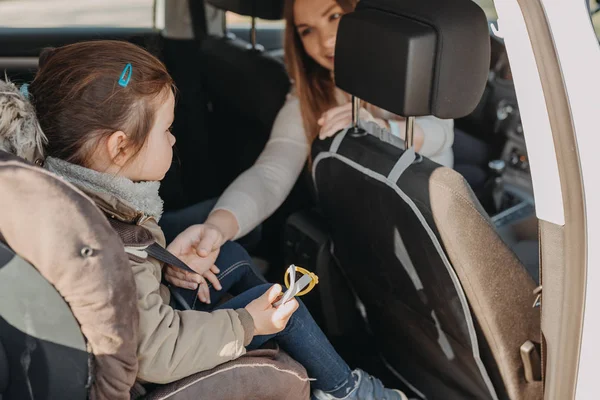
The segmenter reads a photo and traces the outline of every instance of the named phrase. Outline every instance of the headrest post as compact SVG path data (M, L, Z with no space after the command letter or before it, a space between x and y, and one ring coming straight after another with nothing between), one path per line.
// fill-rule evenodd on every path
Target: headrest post
M410 116L406 118L405 146L407 150L413 147L414 140L414 127L415 117L410 117Z
M360 100L357 96L352 96L352 120L353 128L357 129L358 127L359 120Z
M250 37L251 41L252 49L255 50L257 46L256 29L256 17L253 16L251 20L251 26Z
M361 101L357 96L352 96L352 127L348 130L349 136L357 137L366 135L366 131L359 126L359 117L360 105Z

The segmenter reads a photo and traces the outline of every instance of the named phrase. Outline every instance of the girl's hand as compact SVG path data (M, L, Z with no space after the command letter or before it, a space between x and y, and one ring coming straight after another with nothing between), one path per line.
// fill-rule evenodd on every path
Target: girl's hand
M210 291L208 287L207 280L211 283L216 290L221 290L222 288L216 275L221 271L214 265L202 275L182 270L178 268L168 265L163 270L165 279L172 284L178 287L194 290L199 286L198 293L198 299L206 304L210 304Z
M224 241L223 236L220 231L211 225L206 224L202 225L195 225L190 227L177 236L166 249L182 260L192 269L198 273L196 274L181 270L172 266L168 266L164 269L165 279L169 282L179 287L190 289L195 289L200 285L198 292L198 298L202 301L209 304L210 300L209 289L206 283L206 280L210 281L215 289L222 290L216 275L220 271L214 264L214 263L219 254L219 250Z
M321 128L319 134L319 139L324 139L334 135L336 133L348 127L352 124L352 103L348 103L341 106L335 107L324 113L318 121L318 123ZM364 108L360 108L359 113L359 119L366 121L381 122L376 119Z
M282 286L275 284L260 297L254 300L245 307L253 318L255 329L254 335L268 335L280 332L285 328L291 316L299 306L298 301L294 298L277 307L273 307L273 303L277 300L282 291Z

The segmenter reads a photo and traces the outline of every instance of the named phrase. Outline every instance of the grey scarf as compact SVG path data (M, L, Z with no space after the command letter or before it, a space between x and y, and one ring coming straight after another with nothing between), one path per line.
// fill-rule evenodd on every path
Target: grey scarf
M112 195L127 203L137 211L149 216L153 217L158 221L162 215L163 209L163 201L159 195L160 182L156 181L138 182L134 182L124 177L99 172L52 157L47 157L45 161L45 168L54 173L62 177L71 183L85 190Z

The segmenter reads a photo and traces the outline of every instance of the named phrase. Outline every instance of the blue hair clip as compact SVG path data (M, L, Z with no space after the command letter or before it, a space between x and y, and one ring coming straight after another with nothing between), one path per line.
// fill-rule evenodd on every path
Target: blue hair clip
M120 86L125 87L129 84L132 74L132 66L129 62L123 70L118 82Z
M27 99L29 99L29 88L28 90L29 84L25 83L21 85L19 90L22 95Z

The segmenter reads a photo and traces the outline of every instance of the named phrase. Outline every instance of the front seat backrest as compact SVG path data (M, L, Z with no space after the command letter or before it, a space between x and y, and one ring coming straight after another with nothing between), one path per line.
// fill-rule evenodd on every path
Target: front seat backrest
M381 142L371 135L356 135L354 130L348 130L325 142L315 142L313 149L313 173L320 204L331 223L334 253L364 306L369 323L389 367L407 380L428 399L542 399L542 386L540 381L527 382L519 348L528 341L539 342L539 309L533 308L535 284L514 255L502 241L465 181L459 174L415 154L413 149L404 151ZM456 118L468 114L476 105L484 89L489 61L489 39L485 14L471 0L404 0L361 0L355 12L342 17L338 33L335 65L336 83L343 89L375 105L404 116L434 115L445 118ZM376 129L367 123L364 128Z
M137 350L138 314L132 270L122 244L104 216L90 199L71 185L40 168L26 163L0 150L0 239L3 243L0 261L0 337L7 354L10 369L7 398L24 399L85 398L89 393L92 398L128 399L137 374Z
M235 37L231 33L222 37L210 36L202 41L201 51L205 72L205 82L211 106L211 148L215 149L215 165L221 165L220 171L222 184L228 185L242 172L252 165L266 144L274 121L285 100L290 88L289 78L282 62L264 52L260 46L253 48L251 44ZM208 3L220 9L251 17L274 20L282 18L282 0L208 0Z

